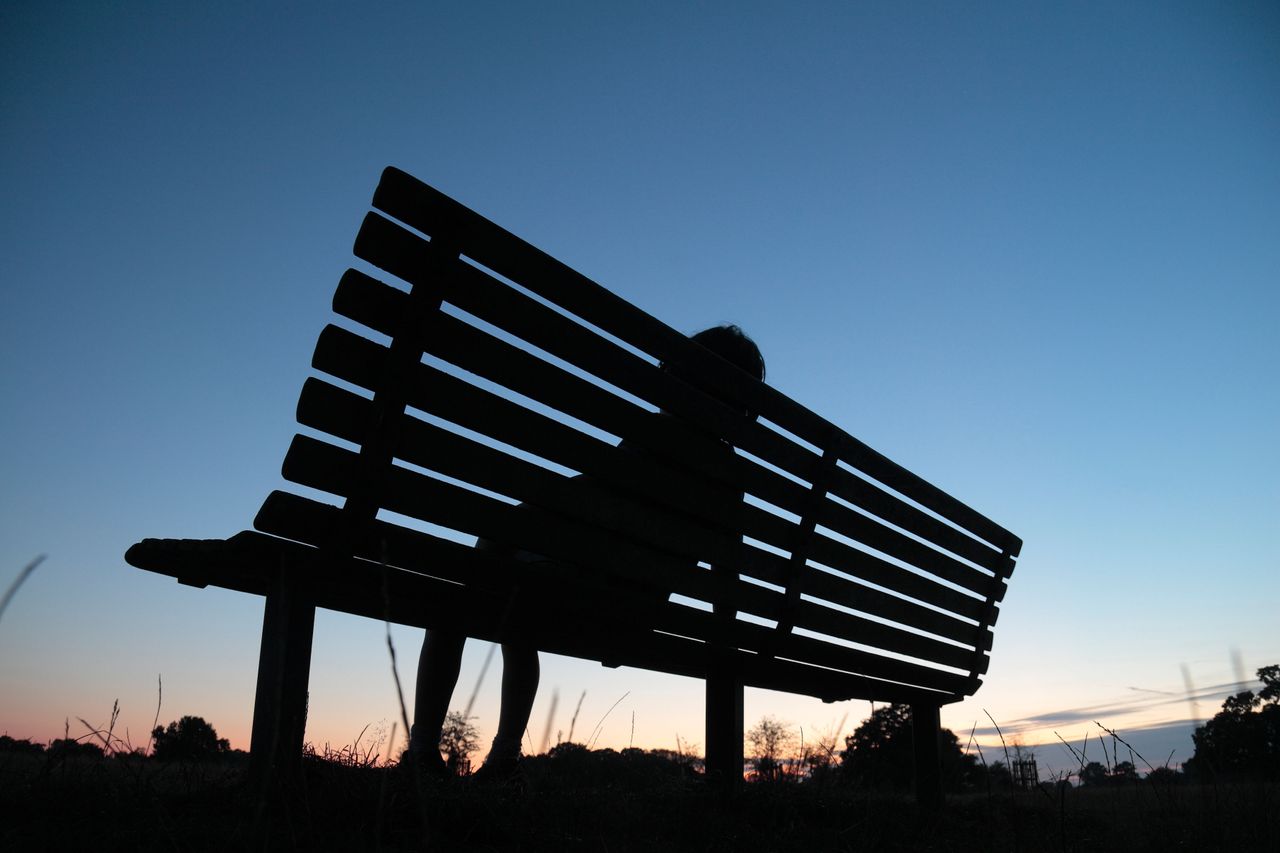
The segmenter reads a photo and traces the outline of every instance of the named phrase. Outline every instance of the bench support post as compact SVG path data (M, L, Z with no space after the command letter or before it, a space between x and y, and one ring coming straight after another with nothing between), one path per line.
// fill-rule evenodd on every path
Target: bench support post
M943 802L940 741L941 737L940 708L935 705L911 705L916 797L918 805L933 812L941 809Z
M729 789L740 787L743 777L744 762L743 685L741 680L731 673L713 673L708 676L706 683L706 769L708 778L719 779Z
M304 738L307 710L308 686L315 608L283 565L266 598L250 747L252 776L265 787L293 774L299 767Z

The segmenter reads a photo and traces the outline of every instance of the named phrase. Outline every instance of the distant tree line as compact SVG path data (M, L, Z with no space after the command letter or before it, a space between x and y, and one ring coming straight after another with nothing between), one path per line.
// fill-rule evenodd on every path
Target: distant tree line
M901 703L878 707L844 740L845 748L840 755L840 778L843 783L883 790L908 791L914 787L914 769L912 719L910 707ZM986 761L981 752L969 753L962 749L954 732L945 728L940 732L940 756L943 787L948 793L1011 787L1014 781L1009 765L1001 760ZM1031 757L1020 744L1014 744L1013 760Z
M793 726L767 716L747 732L750 760L750 778L763 782L786 780L821 781L899 791L909 791L915 783L910 707L901 703L876 708L843 742L843 749L836 753L830 737L804 743ZM1259 668L1260 691L1244 691L1228 698L1220 712L1194 732L1194 756L1183 765L1182 771L1168 766L1147 767L1146 780L1157 783L1174 783L1185 777L1202 780L1225 776L1280 779L1280 664ZM944 789L955 792L1013 786L1014 776L1006 760L986 761L980 749L975 754L961 749L957 735L944 728L941 734L941 758ZM1132 784L1144 778L1133 760L1084 761L1082 755L1079 770L1071 774L1081 786L1092 787ZM1033 756L1016 743L1009 747L1014 764ZM1068 784L1066 775L1058 783Z
M749 751L749 778L766 783L801 781L855 786L905 792L914 786L913 738L910 707L899 703L879 707L839 744L837 731L806 739L803 730L769 716L745 733ZM1168 766L1148 768L1148 781L1173 783L1185 776L1202 782L1228 776L1280 780L1280 665L1269 665L1256 671L1262 687L1256 694L1248 689L1226 699L1220 712L1193 732L1194 754L1179 771ZM698 775L702 765L695 746L682 744L679 750L591 750L580 743L559 743L544 757L573 772L608 775L608 768L691 777ZM229 743L202 717L186 716L152 731L149 756L160 761L203 761L232 753ZM974 754L962 749L954 732L942 729L940 751L944 789L954 792L1010 787L1015 781L1009 765L1001 760L986 761L980 749ZM119 746L96 731L79 738L64 737L44 744L0 734L0 753L42 755L54 758L146 757L146 749ZM478 732L469 718L450 713L441 747L454 774L467 775L471 756L479 747ZM1074 774L1081 786L1094 787L1137 782L1141 776L1133 761L1086 762ZM1012 746L1014 765L1028 756L1018 744ZM96 736L109 748L105 749L91 739Z
M844 737L842 750L836 733L828 733L805 741L795 728L772 717L766 717L746 733L750 759L750 778L760 782L801 781L854 786L905 792L914 787L913 737L910 708L903 703L878 707L850 734ZM988 765L977 755L968 754L960 748L957 736L950 730L942 729L940 746L944 788L952 792L1012 784L1012 775L1004 762L996 761Z
M231 751L228 739L218 737L214 727L199 716L184 716L180 720L169 723L167 727L156 727L152 733L153 758L164 761L182 760L199 761L214 758Z
M1220 712L1205 724L1197 728L1193 736L1195 751L1193 757L1182 766L1186 774L1197 779L1212 779L1220 777L1247 777L1280 780L1280 665L1269 665L1256 671L1262 687L1258 693L1245 690L1226 699Z
M72 758L141 758L150 757L159 761L201 761L232 753L228 739L218 737L212 725L199 716L186 716L163 727L157 726L151 733L150 752L140 747L133 747L107 732L92 731L80 738L62 737L43 744L26 739L15 739L8 735L0 735L0 753L42 755L55 759Z

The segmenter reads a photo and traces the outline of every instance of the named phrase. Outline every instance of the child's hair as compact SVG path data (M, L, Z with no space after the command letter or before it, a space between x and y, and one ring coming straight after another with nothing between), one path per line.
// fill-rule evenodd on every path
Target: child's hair
M763 381L765 374L765 362L757 345L736 325L727 324L709 328L692 335L691 339L722 358L738 367L756 379ZM663 370L715 396L715 392L689 376L678 360L660 364ZM749 409L743 409L744 413L751 417L756 414Z
M692 335L691 339L738 367L757 379L763 381L765 374L765 362L757 345L736 325L726 324L709 328Z

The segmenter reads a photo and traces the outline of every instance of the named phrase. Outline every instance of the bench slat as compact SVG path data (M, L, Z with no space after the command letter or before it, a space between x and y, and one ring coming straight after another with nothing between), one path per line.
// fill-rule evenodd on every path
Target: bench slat
M951 692L962 691L971 685L968 677L801 636L784 637L781 646L771 629L736 620L727 636L711 614L671 604L659 618L659 624L668 631L683 632L704 640L731 642L737 646L755 651L774 648L777 654L825 666ZM484 552L383 521L375 521L367 534L356 541L355 554L387 561L388 565L461 579L474 572L484 578L502 561L486 556ZM270 496L254 523L257 529L305 542L324 537L324 532L341 523L338 508L278 491ZM496 580L481 584L480 589L502 589L505 584L513 584L520 568L535 576L541 571L517 564L515 569L505 569ZM449 564L466 566L465 572ZM539 634L536 624L529 629Z
M708 428L719 428L731 443L810 482L822 467L821 457L768 429L730 412L718 411L716 420L697 417L704 408L703 394L661 375L628 353L530 299L502 285L477 270L459 264L457 281L445 275L431 279L444 299L478 317L496 325L549 352L580 365L590 364L599 377ZM868 517L852 512L840 514L837 509L829 512L854 539L961 586L985 594L991 583L991 577ZM855 499L864 498L871 485L837 469L840 493ZM999 553L970 538L966 552L995 567L1004 564ZM921 532L935 534L945 530L944 539L949 542L960 537L959 532L940 523L930 526L916 525ZM800 515L807 495L802 491L781 508ZM910 507L880 491L880 505L898 504L904 517ZM415 277L408 270L402 276Z
M431 237L444 231L463 245L465 255L663 361L686 355L695 347L687 338L543 252L399 169L386 168L374 197L374 206ZM1022 541L1001 526L841 431L841 459L886 485L1016 557ZM710 381L730 388L773 422L820 447L833 428L829 422L763 384L708 362L705 366Z
M726 486L718 487L649 455L619 452L615 446L423 364L415 370L410 406L419 401L430 413L462 427L576 471L589 471L592 477L618 491L669 504L673 509L715 525L740 529L743 521L736 507L725 507ZM371 414L369 400L314 378L306 383L297 408L299 422L358 444ZM420 464L425 450L409 446L402 458ZM402 433L399 440L412 444L412 437Z
M402 468L389 470L376 491L382 496L381 505L395 512L495 540L577 565L593 566L608 554L608 571L650 588L666 589L713 603L726 600L708 572L691 569L695 560L735 565L735 544L724 534L705 535L695 527L664 515L655 523L653 511L641 506L618 512L608 506L614 499L592 485L540 470L526 470L522 482L503 476L478 485L515 492L528 502L518 508ZM974 659L974 651L843 612L806 604L800 608L802 626L838 636L857 637L860 643L948 666L966 669ZM287 456L283 473L288 480L346 497L357 488L359 455L305 436L296 436ZM783 600L781 594L741 581L729 590L736 607L769 619L778 619ZM483 446L466 447L466 439L455 440L439 447L431 458L458 460L460 469L486 469ZM680 537L670 535L678 522L682 528ZM508 476L512 469L504 466L499 473Z
M458 277L441 276L427 279L444 300L580 367L589 365L598 376L665 409L673 410L711 430L728 425L725 433L730 442L802 479L811 481L824 466L819 456L771 430L731 413L728 422L701 420L699 408L688 408L690 396L664 395L664 386L673 384L651 370L636 365L636 358L584 328L461 262L454 267ZM1009 561L1000 552L842 469L833 470L833 493L995 573L1010 573ZM968 569L927 548L913 563L928 568L929 562L952 575L953 582L967 585ZM421 250L420 240L396 265L396 275L423 283L416 249ZM365 240L372 259L380 240L412 241L417 239L400 229ZM916 543L890 529L877 525L888 536L910 548ZM375 233L398 228L387 221L373 220ZM779 506L797 513L802 494ZM845 516L832 513L833 519L842 520Z
M443 314L428 343L437 352L449 353L469 349L485 362L472 364L474 371L489 379L501 378L518 394L537 389L557 399L585 399L593 405L574 410L574 414L609 433L621 434L660 455L666 453L676 456L681 464L711 476L724 475L724 468L708 470L707 460L695 455L679 454L685 443L671 439L669 425L646 411L556 367L541 361ZM824 563L832 568L863 577L868 581L978 621L984 613L983 602L881 559L841 545L840 560ZM374 390L382 380L386 349L350 332L331 326L322 333L315 355L314 366L341 378ZM783 489L803 492L802 487L744 458L735 456L728 484L770 498ZM409 405L431 411L434 400L423 391L432 370L424 365L405 378ZM791 543L790 534L773 527L775 546L785 548ZM360 322L369 319L351 304L358 301L348 296L341 304ZM785 583L785 574L772 577L757 575L771 583ZM380 284L373 292L384 294L392 289ZM473 421L466 426L473 429L481 426ZM780 570L785 570L785 562L776 562Z
M762 426L734 414L697 391L669 378L607 341L595 337L596 350L590 356L602 363L616 362L618 370L597 370L604 379L629 391L659 398L665 407L677 412L681 402L663 398L651 389L657 385L683 388L684 396L718 407L718 419L700 419L702 425L727 435L732 444L802 477L812 477L822 461L816 455ZM558 369L450 316L441 315L427 328L420 329L417 345L435 355L510 387L519 372L511 362L527 360L543 366L526 368L543 376L511 389L544 401L584 420L590 415L583 403L587 382L579 380L577 394L558 394L551 400L553 380L547 375ZM993 577L858 513L837 514L835 519L844 527L855 527L866 544L985 597L991 589ZM535 302L506 289L506 294L526 301L519 310L510 309L511 314L536 318L539 330L533 343L564 356L563 342L586 332ZM389 308L395 298L384 292L375 303L360 305L360 297L349 291L334 305L370 327L391 335L408 333L401 328L402 311L380 317L371 316L371 307ZM808 493L802 488L791 491L791 505L777 504L799 515ZM506 351L502 367L495 371L490 350ZM500 304L503 298L481 290L485 304ZM588 398L594 403L609 395L599 390ZM504 318L486 311L483 319L502 322ZM466 269L493 284L491 279L462 265ZM549 338L541 337L542 326L550 329ZM459 344L449 346L451 338L464 338ZM776 488L764 499L778 499ZM409 261L398 261L388 266L408 265ZM358 279L343 282L356 288ZM474 310L485 310L480 305L467 305ZM636 379L637 370L644 380Z
M885 521L995 573L1007 576L1012 571L1001 553L906 503L887 494L873 485L838 467L833 474L829 492ZM819 524L850 536L844 520L857 512L848 508L831 502L825 505Z
M399 467L390 467L377 485L383 509L544 556L553 560L589 568L600 554L610 554L610 573L636 581L658 583L703 600L714 591L710 581L684 571L687 561L566 518L559 518L536 505L517 506ZM356 454L302 435L296 436L285 459L284 477L292 482L342 496L357 490L362 476Z
M977 626L950 615L886 593L865 585L818 570L812 570L805 573L799 592L839 606L848 607L895 621L939 636L969 644L973 643L975 634L982 637L979 647L989 650L991 646L991 633L989 628L979 631Z
M775 657L822 666L856 675L865 675L917 686L923 686L959 694L973 688L974 676L956 674L798 634L780 635L767 627L740 620L733 621L727 630L708 614L687 607L664 614L662 627L666 630Z
M634 489L644 496L671 498L674 506L694 518L730 529L752 523L724 506L723 497L693 478L646 457L616 452L616 448L422 364L418 372L422 380L414 385L435 403L434 412L469 429L486 429L487 434L539 455L549 455L542 439L554 439L575 451L560 457L560 461L590 469L600 482L620 491ZM801 592L820 597L956 641L972 643L975 627L966 621L818 571L815 582L803 581ZM369 400L314 378L307 381L298 406L298 422L357 443L371 414ZM783 584L790 565L777 555L751 548L753 558L741 571L770 583ZM752 518L769 515L751 507ZM486 413L489 418L476 418L476 413ZM982 603L972 598L975 611ZM428 458L431 451L419 451Z
M816 533L807 538L805 545L807 558L832 568L860 576L873 583L891 588L973 618L978 618L983 601L964 593L941 585L936 581L912 572L821 533ZM752 537L787 548L791 546L796 525L765 510L750 506L745 511L746 523Z
M386 219L371 213L361 230L356 251L367 260L417 286L430 288L432 293L550 353L586 369L606 381L697 424L741 448L810 482L822 468L822 460L810 451L721 404L713 403L706 395L663 373L607 340L458 260L447 266L425 242ZM859 531L854 535L868 545L985 596L992 577L875 521L853 514L843 521ZM973 546L986 550L988 562L1004 563L999 554L975 541ZM469 350L455 363L466 369L474 352ZM858 490L842 480L842 490L857 498ZM425 331L414 337L415 346L427 347L420 339ZM427 271L449 269L449 274L432 275ZM802 514L798 506L784 506L789 511ZM884 503L894 500L882 492ZM928 530L936 532L946 526L939 525Z

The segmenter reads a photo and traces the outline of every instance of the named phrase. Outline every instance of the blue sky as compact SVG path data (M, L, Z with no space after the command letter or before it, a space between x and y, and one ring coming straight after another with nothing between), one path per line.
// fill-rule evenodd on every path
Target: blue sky
M987 685L943 720L965 731L987 711L1032 742L1052 738L1045 715L1082 737L1078 708L1113 710L1108 726L1170 726L1190 717L1180 666L1208 693L1280 658L1278 517L1280 368L1280 13L1267 3L989 4L673 4L283 4L10 3L0 15L0 235L6 260L0 310L0 570L15 575L36 553L50 555L0 622L0 729L43 738L61 734L63 718L102 716L118 696L135 734L150 725L158 672L165 680L163 718L200 713L240 744L247 739L261 602L232 592L189 589L124 565L123 550L143 536L223 537L246 527L278 476L311 350L381 168L392 163L430 182L681 330L737 321L762 345L772 384L1019 533L1027 543L1001 617ZM601 742L625 746L634 712L638 746L701 740L701 690L692 681L551 660L534 720L544 719L555 688L563 721L584 689L583 720L630 693L609 718ZM398 716L380 625L323 613L313 662L311 736L337 743ZM747 717L770 713L818 730L868 710L753 692ZM496 679L488 678L477 707L483 731L494 725ZM462 683L476 677L485 647L473 643ZM396 631L402 661L413 658L414 632ZM1185 726L1161 742L1189 757Z

